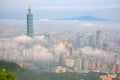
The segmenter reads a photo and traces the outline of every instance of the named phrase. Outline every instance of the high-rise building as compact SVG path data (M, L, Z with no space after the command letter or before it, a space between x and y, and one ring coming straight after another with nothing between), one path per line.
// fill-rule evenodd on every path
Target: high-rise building
M81 59L79 58L78 57L75 61L75 67L79 70L81 70Z
M31 12L31 8L29 6L27 17L27 34L29 37L33 37L33 14Z
M103 36L101 31L97 31L96 34L96 44L97 48L102 49L103 41Z
M97 66L97 64L95 60L92 60L90 63L90 68L91 70L95 70Z
M76 47L79 48L80 46L80 33L78 31L76 42Z
M95 40L93 35L90 35L89 38L89 46L93 47L95 44Z
M82 71L83 70L89 70L90 66L90 63L89 59L85 58L83 58L81 64Z
M73 67L75 64L75 60L70 58L66 59L66 62L65 63L67 67Z
M97 60L97 68L100 72L101 66L101 61L99 60Z

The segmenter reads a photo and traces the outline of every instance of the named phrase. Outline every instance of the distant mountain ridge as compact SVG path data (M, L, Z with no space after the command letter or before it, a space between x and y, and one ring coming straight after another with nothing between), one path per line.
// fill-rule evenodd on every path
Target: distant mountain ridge
M49 18L46 20L77 20L90 21L105 21L109 19L107 19L98 17L90 15L87 15L83 16L78 16L67 18ZM23 17L19 18L17 17L0 17L0 19L22 19L20 20L25 19L27 18ZM36 19L42 19L40 18L33 18Z
M108 19L106 19L97 17L89 15L85 15L87 16L80 16L68 18L56 19L57 20L84 20L93 21L95 20L100 21L104 21Z

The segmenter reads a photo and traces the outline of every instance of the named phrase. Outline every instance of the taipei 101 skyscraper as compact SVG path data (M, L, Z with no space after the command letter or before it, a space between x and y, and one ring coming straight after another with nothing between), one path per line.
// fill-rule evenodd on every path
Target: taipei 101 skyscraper
M28 10L27 19L27 36L32 37L33 37L33 14L31 12L31 8L29 6Z

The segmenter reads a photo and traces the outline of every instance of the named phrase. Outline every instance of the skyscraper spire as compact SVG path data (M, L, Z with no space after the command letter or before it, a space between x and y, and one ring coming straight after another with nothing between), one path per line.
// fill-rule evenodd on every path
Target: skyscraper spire
M28 12L30 15L31 11L31 7L28 8Z

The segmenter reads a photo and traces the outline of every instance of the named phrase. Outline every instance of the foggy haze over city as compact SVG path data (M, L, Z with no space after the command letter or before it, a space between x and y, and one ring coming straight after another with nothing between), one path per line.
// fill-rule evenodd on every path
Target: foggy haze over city
M110 31L119 32L120 28L120 26L119 22L101 21L89 21L73 20L34 20L34 34L47 34L53 32L71 32L69 31L76 32L93 32L99 30L106 31ZM1 18L0 23L1 27L0 27L1 29L0 30L1 34L0 32L1 35L0 36L4 36L4 37L8 35L9 37L10 33L12 35L19 35L26 34L27 29L26 27L27 23L26 25L26 20L10 19L11 20L7 19L3 19L3 21ZM7 23L9 24L6 24Z

